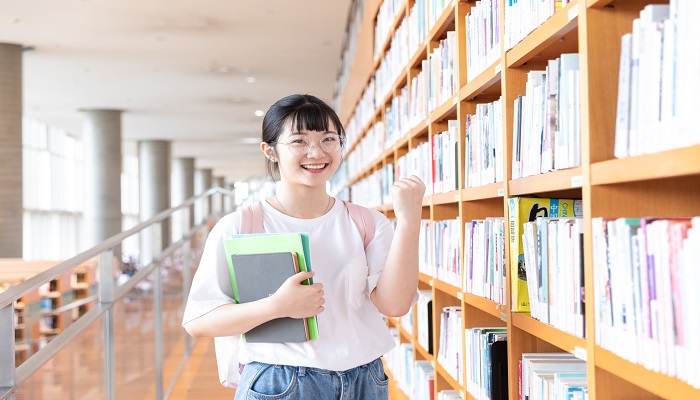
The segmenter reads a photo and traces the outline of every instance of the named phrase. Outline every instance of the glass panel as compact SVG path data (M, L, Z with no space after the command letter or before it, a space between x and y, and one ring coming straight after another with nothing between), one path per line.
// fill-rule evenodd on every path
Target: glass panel
M82 400L104 398L104 354L101 350L103 341L103 319L100 318L64 348L51 360L44 365L31 377L17 388L15 395L17 400L40 400L69 399Z

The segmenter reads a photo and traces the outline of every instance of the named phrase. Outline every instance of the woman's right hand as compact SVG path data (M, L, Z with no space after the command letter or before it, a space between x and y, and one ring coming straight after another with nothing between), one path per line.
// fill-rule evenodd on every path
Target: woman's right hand
M279 311L280 317L303 318L311 317L320 314L324 309L323 304L325 303L323 287L322 283L315 283L311 285L302 285L302 282L313 277L315 272L300 272L287 279L277 291L272 296L275 302L275 306Z

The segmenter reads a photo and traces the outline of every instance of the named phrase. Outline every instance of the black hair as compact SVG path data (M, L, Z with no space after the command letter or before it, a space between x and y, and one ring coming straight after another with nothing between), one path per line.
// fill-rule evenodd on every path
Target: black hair
M329 126L329 121L333 125L343 144L345 143L345 131L336 112L324 101L312 95L304 94L294 94L283 98L274 103L265 114L262 125L262 141L273 147L275 147L280 136L287 125L291 123L292 131L308 130L313 131L331 131L333 127ZM267 174L275 180L279 179L279 164L266 159Z

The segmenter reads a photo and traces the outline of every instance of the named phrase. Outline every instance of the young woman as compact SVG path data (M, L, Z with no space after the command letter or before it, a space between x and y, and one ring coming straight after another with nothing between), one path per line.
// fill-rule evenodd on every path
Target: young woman
M185 311L183 325L193 337L237 336L265 322L280 317L303 318L318 315L319 339L301 343L242 343L238 360L244 366L235 399L384 399L388 398L387 379L379 358L395 345L381 316L400 316L406 314L417 298L418 266L418 242L424 184L415 176L397 181L391 189L397 223L395 230L383 214L371 210L375 228L374 238L365 248L357 227L351 218L344 203L326 194L326 184L342 163L345 133L338 116L326 103L311 95L292 95L275 102L263 119L261 150L267 158L268 171L280 181L277 194L262 203L264 232L269 233L308 232L314 272L301 272L290 278L270 297L255 302L238 304L231 298L229 274L222 240L235 234L241 218L238 212L223 217L209 234ZM302 285L301 282L312 277L314 285Z

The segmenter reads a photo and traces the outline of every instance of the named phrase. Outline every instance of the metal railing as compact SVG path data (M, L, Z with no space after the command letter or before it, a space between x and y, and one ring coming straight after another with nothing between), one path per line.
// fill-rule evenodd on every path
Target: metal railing
M162 261L180 250L183 262L182 275L182 305L186 301L191 281L191 238L198 230L202 230L202 244L206 240L208 217L185 233L181 239L163 248L161 223L179 211L184 212L184 220L189 222L189 212L193 206L215 195L233 197L233 192L220 188L213 188L202 194L191 198L180 205L169 209L130 229L120 233L76 256L9 288L6 292L0 294L0 399L14 400L17 387L27 380L78 336L99 319L103 317L104 398L110 400L115 399L115 304L129 294L140 283L152 278L155 369L155 399L167 398L170 392L164 394L163 369L163 304ZM97 296L87 300L97 300L96 304L46 344L16 368L15 363L15 329L14 304L17 300L95 257L98 259L97 272ZM123 285L117 286L115 277L114 248L119 246L124 240L136 234L148 236L151 260L141 260L143 265ZM190 338L185 332L184 337L185 348L180 368L168 385L171 389L191 350ZM53 312L65 312L86 302L82 298ZM142 242L145 236L139 236Z

